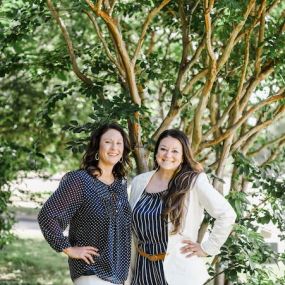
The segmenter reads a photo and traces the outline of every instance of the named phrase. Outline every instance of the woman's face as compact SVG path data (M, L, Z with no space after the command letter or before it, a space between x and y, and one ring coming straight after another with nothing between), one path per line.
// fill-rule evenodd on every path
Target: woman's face
M164 138L160 141L156 155L156 159L157 163L161 169L167 170L171 170L175 171L183 161L183 150L182 145L179 140L169 136Z
M120 132L114 129L108 129L101 137L99 147L99 153L98 151L100 163L107 166L114 166L121 158L123 154L124 148L124 143L123 138Z

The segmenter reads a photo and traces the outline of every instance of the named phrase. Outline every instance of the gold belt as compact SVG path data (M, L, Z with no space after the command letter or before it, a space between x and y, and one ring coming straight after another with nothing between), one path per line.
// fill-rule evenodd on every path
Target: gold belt
M155 261L164 260L165 256L166 256L166 253L150 254L147 253L142 250L138 247L137 248L139 255L140 255L154 262Z

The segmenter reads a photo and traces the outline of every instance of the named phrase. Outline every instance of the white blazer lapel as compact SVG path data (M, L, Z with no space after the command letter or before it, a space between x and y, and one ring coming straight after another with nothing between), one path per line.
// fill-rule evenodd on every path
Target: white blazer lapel
M157 170L155 170L136 176L133 180L131 184L130 201L129 201L132 211L140 198L144 190L148 184L151 178L156 171Z

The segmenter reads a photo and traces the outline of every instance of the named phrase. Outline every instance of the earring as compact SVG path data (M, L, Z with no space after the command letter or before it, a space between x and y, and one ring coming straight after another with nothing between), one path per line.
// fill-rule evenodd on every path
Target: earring
M123 163L123 157L121 157L119 161L121 163Z
M98 151L95 155L95 160L97 160L98 162L99 158Z

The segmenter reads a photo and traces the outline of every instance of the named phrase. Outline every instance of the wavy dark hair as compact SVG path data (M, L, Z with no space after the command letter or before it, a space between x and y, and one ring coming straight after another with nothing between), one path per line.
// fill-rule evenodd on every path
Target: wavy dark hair
M98 163L99 161L95 159L95 155L99 152L100 139L104 133L111 129L117 130L121 134L123 138L124 148L122 156L122 162L117 162L113 168L113 173L114 177L118 178L122 178L126 177L127 170L131 167L129 156L130 150L130 143L127 135L121 126L116 123L112 122L112 123L103 124L98 128L91 134L90 140L85 153L82 159L81 165L81 169L86 169L90 175L94 176L98 176L94 173L98 172L102 175L102 170L99 168Z
M183 152L182 157L182 162L180 166L173 175L173 176L169 182L167 191L163 198L163 212L162 214L165 219L169 218L174 227L173 226L172 234L178 233L181 229L183 224L183 220L184 214L186 210L185 205L185 200L188 192L194 183L199 173L203 171L202 165L194 159L189 140L184 132L176 129L169 129L161 133L156 143L154 153L154 168L160 168L156 160L156 156L158 149L161 140L167 137L171 137L177 139L181 143Z

